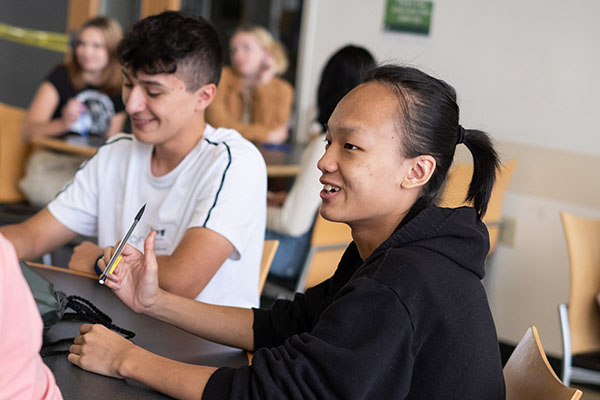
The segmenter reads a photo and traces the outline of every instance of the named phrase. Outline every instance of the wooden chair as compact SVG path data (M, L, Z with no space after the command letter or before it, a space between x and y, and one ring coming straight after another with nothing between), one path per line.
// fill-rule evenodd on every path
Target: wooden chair
M279 244L279 240L265 240L264 245L261 261L260 267L259 286L259 293L261 293L263 289L268 273L277 250Z
M22 141L20 135L21 124L26 112L24 109L18 108L0 102L0 203L17 203L26 200L18 188L18 182L24 174L24 171L27 158L31 150L31 146Z
M303 292L308 288L316 285L333 275L344 251L348 245L352 240L349 227L345 224L331 222L326 220L318 213L312 230L310 246L304 262L301 268L300 274L298 279L293 286L279 283L269 280L265 289L267 297L292 299L297 292Z
M260 267L259 286L259 293L261 293L263 289L269 270L279 245L279 240L265 240L263 250ZM249 364L252 364L253 353L251 352L246 352Z
M309 251L296 286L295 292L302 292L306 289L316 285L332 276L335 271L343 253L348 245L352 240L350 227L346 224L327 221L318 213L314 224Z
M496 181L488 204L488 208L483 220L489 230L490 243L489 255L493 252L498 241L501 227L501 215L503 202L505 193L511 178L518 163L516 159L503 164L496 177ZM461 164L457 163L452 166L449 172L447 182L439 204L443 207L458 207L470 204L464 201L473 172L473 165Z
M564 303L559 305L559 310L563 347L563 369L562 380L568 385L573 381L600 384L600 310L596 297L600 291L600 219L587 219L578 217L562 211L560 215L566 240L570 265L570 291L568 305ZM574 359L579 366L573 366Z
M555 374L545 355L536 327L532 325L526 332L511 355L503 370L506 388L506 400L578 400L582 395L581 391L564 385Z

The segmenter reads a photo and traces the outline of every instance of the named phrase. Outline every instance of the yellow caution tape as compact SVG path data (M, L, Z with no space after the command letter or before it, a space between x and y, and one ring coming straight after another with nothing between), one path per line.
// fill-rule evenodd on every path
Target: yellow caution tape
M0 23L0 38L28 45L64 53L68 52L70 48L68 35L63 33L49 32L39 30L25 29L2 23Z

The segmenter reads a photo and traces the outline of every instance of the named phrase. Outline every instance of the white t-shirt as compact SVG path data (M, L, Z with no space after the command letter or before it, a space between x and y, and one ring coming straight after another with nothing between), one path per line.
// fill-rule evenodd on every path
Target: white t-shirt
M54 217L77 234L97 237L99 246L113 246L124 235L142 205L146 203L146 210L127 243L142 251L145 238L151 230L157 231L155 243L157 255L168 255L173 253L188 228L204 227L219 233L232 243L234 250L196 299L210 303L254 308L259 304L258 281L261 256L264 240L267 178L264 160L256 148L234 130L214 128L207 124L203 137L192 151L169 173L160 177L152 176L150 166L153 145L141 143L132 135L122 134L111 137L78 171L73 179L48 206Z
M325 135L321 134L310 141L307 145L302 154L301 159L300 172L296 177L293 185L281 207L275 206L271 206L267 208L267 228L278 233L291 236L298 236L307 232L312 226L315 220L316 213L321 205L321 199L319 194L323 186L320 182L321 172L317 167L317 163L323 155L325 151Z

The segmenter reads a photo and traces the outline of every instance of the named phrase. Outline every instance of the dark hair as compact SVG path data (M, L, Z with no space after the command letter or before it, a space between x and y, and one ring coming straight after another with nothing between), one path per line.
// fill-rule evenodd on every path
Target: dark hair
M369 51L361 47L351 45L347 45L339 50L333 55L329 59L322 72L317 94L317 101L318 111L317 122L325 129L326 124L339 101L352 89L362 82L363 74L375 65L375 60Z
M456 146L460 138L471 152L473 159L474 169L466 200L472 203L480 218L485 214L499 164L499 160L488 135L479 130L465 129L462 135L459 123L459 108L456 102L456 91L444 81L432 77L414 68L394 65L383 65L370 70L363 82L374 81L389 87L397 94L399 105L399 127L403 134L404 156L410 158L422 155L432 155L436 161L436 168L431 178L423 189L422 198L430 204L436 202L441 193L451 164L453 160Z
M141 70L145 73L153 75L164 73L179 73L180 78L185 82L187 91L195 91L203 85L210 83L218 84L221 72L223 55L222 49L217 32L209 22L202 18L175 11L166 11L160 14L151 16L139 21L126 33L117 50L120 63L125 67L130 68L135 73Z

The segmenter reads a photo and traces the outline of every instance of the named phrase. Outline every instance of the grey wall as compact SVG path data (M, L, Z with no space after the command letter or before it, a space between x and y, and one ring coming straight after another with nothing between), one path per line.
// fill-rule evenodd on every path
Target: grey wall
M0 39L0 101L12 105L27 108L38 86L44 78L56 64L64 60L64 53L52 51ZM55 32L65 32L68 0L41 1L37 0L0 0L0 22L24 28L43 30Z

